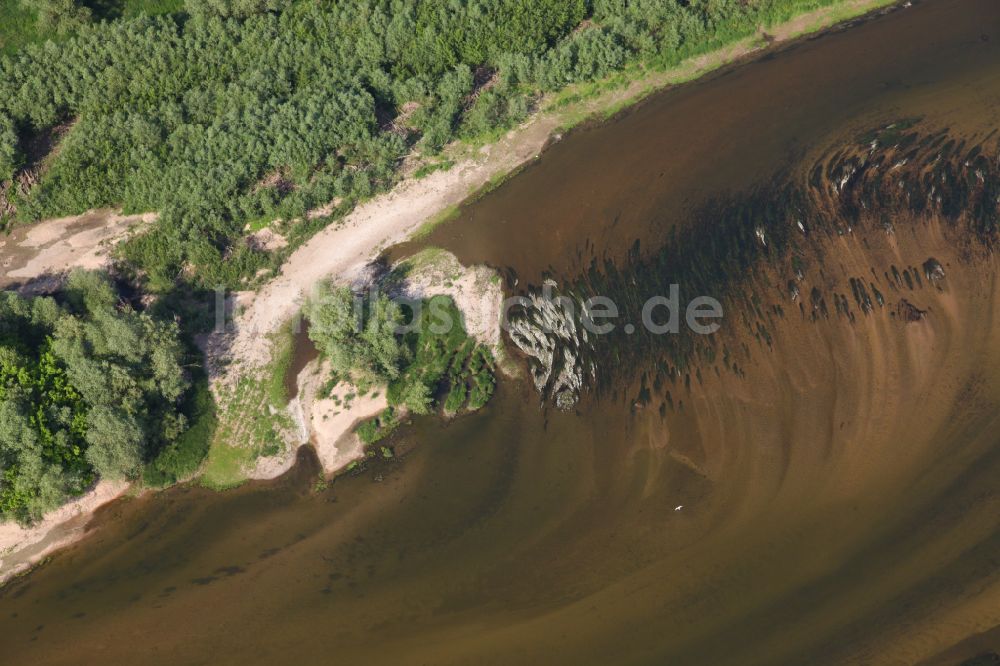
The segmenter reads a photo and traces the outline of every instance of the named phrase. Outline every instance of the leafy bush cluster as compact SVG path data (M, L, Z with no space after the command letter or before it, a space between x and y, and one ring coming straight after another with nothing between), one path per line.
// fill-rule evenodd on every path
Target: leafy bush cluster
M434 296L423 302L416 319L412 313L406 316L400 306L383 294L356 295L348 288L325 283L307 304L303 312L309 320L309 335L320 351L328 357L335 372L358 383L388 383L386 395L391 407L404 407L415 414L425 414L442 404L447 413L455 413L466 407L471 410L481 408L491 397L494 386L494 364L491 352L468 336L463 326L461 314L450 297Z
M210 287L241 284L277 260L246 237L247 223L297 219L316 206L337 200L337 214L394 181L402 157L414 148L434 152L453 138L485 136L525 117L537 92L603 76L638 60L664 65L754 31L761 22L822 0L366 0L326 3L285 0L187 0L186 13L156 17L145 16L80 26L71 38L27 47L0 62L0 179L7 178L23 160L23 144L33 135L74 118L75 124L49 161L37 188L10 193L23 220L38 219L110 204L162 213L156 229L127 243L123 255L154 291L170 290L179 280ZM325 222L308 219L290 228L292 247Z
M366 445L371 445L383 439L393 432L399 424L399 420L396 411L393 407L387 407L382 413L375 417L360 424L356 429L356 433L361 441Z
M174 323L158 321L121 304L109 283L100 274L80 272L72 274L59 302L49 297L25 299L11 292L0 292L0 517L28 521L86 489L98 475L109 479L136 478L144 463L164 451L175 450L188 428L188 420L180 408L191 383L183 367L185 352Z
M38 25L38 31L44 33L53 33L57 35L66 35L88 24L92 19L92 13L89 7L78 3L73 0L22 0L20 1L36 14Z
M398 378L405 350L395 332L404 322L402 308L383 294L375 297L354 294L348 287L339 287L327 281L317 286L316 292L306 305L303 312L309 322L308 335L321 353L328 357L334 370L345 377L354 377L357 382L387 382Z
M494 364L491 352L468 335L463 325L461 314L449 296L433 296L422 303L419 324L406 334L403 339L407 362L399 377L389 383L386 394L389 405L400 405L417 414L425 414L440 406L449 414L457 413L464 407L473 410L483 407L492 395L494 384Z

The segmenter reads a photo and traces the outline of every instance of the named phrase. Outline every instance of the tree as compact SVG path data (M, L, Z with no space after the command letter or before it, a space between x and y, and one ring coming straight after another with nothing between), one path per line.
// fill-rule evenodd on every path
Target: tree
M290 4L290 0L185 0L185 10L194 17L202 19L211 17L232 18L246 18L255 14L280 11L284 9Z
M319 350L328 356L336 372L350 376L353 372L385 382L399 376L402 350L396 335L403 321L402 313L398 305L381 293L373 297L356 295L348 288L336 286L329 282L319 285L315 294L307 303L304 312L309 321L309 336Z
M0 515L29 523L70 496L81 494L97 475L107 478L136 478L144 464L162 451L173 450L188 428L188 421L180 407L191 383L181 364L185 354L175 323L160 321L120 303L108 279L99 273L72 273L60 297L62 304L46 296L26 300L11 292L0 293Z
M61 35L65 35L89 23L92 17L91 11L88 7L76 4L73 0L22 0L25 4L36 12L40 32L44 33L53 32Z
M22 160L18 148L19 139L16 127L11 118L6 114L0 112L0 182L11 179L21 165Z
M121 410L104 405L91 409L87 416L87 431L86 438L89 445L86 456L88 461L103 478L113 479L134 478L140 470L143 458L143 432L136 420Z

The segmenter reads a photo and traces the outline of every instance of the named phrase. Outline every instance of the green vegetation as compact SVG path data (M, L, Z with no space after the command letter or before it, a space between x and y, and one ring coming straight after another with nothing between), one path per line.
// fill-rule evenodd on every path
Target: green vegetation
M99 21L84 22L70 0L29 0L34 3L56 3L70 19L67 36L45 45L19 41L15 56L0 60L0 181L22 168L38 174L38 185L15 184L2 191L17 220L28 221L108 205L162 213L155 229L126 243L121 252L134 277L152 291L248 284L329 220L305 218L306 211L338 199L337 216L397 179L403 156L415 151L433 155L454 138L481 142L526 117L540 95L573 83L599 80L637 66L660 68L754 34L761 26L826 3L813 0L703 0L652 2L613 0L431 0L360 0L348 3L309 3L301 0L188 0L182 11L176 0L128 0L88 4ZM255 246L244 230L246 223L278 219L289 220L287 249L271 252ZM38 136L74 120L58 149L43 162L27 148ZM2 7L17 27L26 24L22 4ZM60 31L35 29L39 40Z
M294 338L291 325L279 330L274 340L275 355L270 364L259 373L243 375L237 379L235 386L219 388L218 424L214 427L204 445L207 449L207 456L199 478L205 486L219 490L229 489L240 485L246 480L248 469L252 468L258 458L277 455L284 450L286 433L293 431L295 427L286 409L288 397L283 384L292 358Z
M362 423L356 430L359 439L366 445L370 445L375 443L386 437L394 431L399 424L398 416L396 412L392 407L388 407L378 416ZM382 446L383 451L388 449Z
M290 418L285 411L271 404L266 389L266 382L257 377L242 377L234 389L225 393L220 398L219 422L214 434L208 441L207 456L199 478L201 482L208 487L220 490L236 487L246 481L248 469L252 468L258 458L276 455L284 451L285 443L283 434L293 428Z
M37 23L36 28L39 33L64 36L77 31L92 21L92 12L90 8L82 4L78 4L73 0L21 0L22 4L35 14Z
M434 296L422 302L418 312L404 316L403 309L383 294L354 294L350 289L324 284L303 310L310 322L309 335L321 352L329 358L335 373L355 383L375 381L388 384L386 395L390 408L380 417L361 426L358 434L367 443L376 442L395 426L395 408L404 408L413 414L425 414L443 405L446 413L456 413L466 407L471 410L481 408L491 397L494 386L494 362L491 352L468 336L464 328L461 314L450 297Z
M176 324L157 320L122 303L108 281L98 273L76 272L70 277L58 301L49 297L24 299L11 292L0 292L0 516L28 522L87 488L99 476L110 479L137 478L146 463L166 477L188 468L199 453L199 444L187 437L190 416L208 408L205 393L196 391L185 405L190 380L184 368L186 354ZM198 417L196 434L208 426Z
M335 371L354 378L354 381L389 381L398 378L405 349L400 345L395 332L403 323L403 314L400 307L382 293L374 298L354 294L348 287L338 287L330 283L321 283L303 311L310 323L308 334L318 350L329 358Z
M414 177L418 179L423 178L437 171L445 171L449 170L454 166L455 162L450 159L445 159L439 161L429 162L422 165L413 173Z
M6 55L13 54L28 45L42 41L47 37L59 38L58 25L53 25L52 16L47 17L40 15L39 10L45 8L43 3L38 3L21 0L0 0L0 54Z
M408 361L397 379L389 383L386 396L390 405L406 407L410 411L417 414L427 413L441 405L441 396L446 396L442 404L446 413L456 413L466 406L471 410L481 408L492 395L494 384L492 353L467 335L463 325L461 314L449 296L434 296L422 302L419 325L404 336L403 343ZM466 405L466 395L470 398Z
M287 406L291 397L288 393L288 376L294 359L296 338L295 329L296 319L285 324L283 328L275 337L275 343L272 353L272 358L266 378L267 397L269 404L277 408L283 408Z
M462 373L458 375L455 381L459 381L468 386L468 399L467 408L471 411L477 410L484 406L492 396L495 386L495 379L494 375L495 367L494 361L487 349L479 345L468 359Z
M178 13L184 9L184 0L91 0L84 2L69 0L0 0L0 55L13 55L27 46L48 40L57 41L64 40L84 26L99 20L131 19L145 15L153 16Z
M189 427L173 442L165 446L161 452L146 465L143 471L142 480L146 485L154 487L164 487L189 478L196 474L205 460L217 425L216 406L209 388L207 377L202 375L197 377L187 398L181 409L182 413L193 414Z

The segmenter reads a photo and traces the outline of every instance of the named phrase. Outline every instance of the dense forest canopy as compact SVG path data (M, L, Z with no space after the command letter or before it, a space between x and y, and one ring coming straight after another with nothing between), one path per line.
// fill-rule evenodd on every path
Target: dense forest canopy
M121 303L106 278L96 273L73 273L58 301L50 297L23 298L11 292L0 292L0 517L29 521L84 490L97 478L120 479L136 478L147 461L176 445L189 424L180 407L191 382L182 365L185 354L175 323L158 321Z
M327 222L305 218L304 212L335 200L334 216L395 181L402 157L414 150L433 153L455 137L478 138L525 118L540 92L607 75L637 61L661 66L758 30L759 25L824 0L354 0L350 2L309 2L290 0L187 0L184 13L95 22L73 14L70 36L25 47L0 61L0 181L34 168L40 182L30 187L16 179L4 188L0 209L24 221L75 213L97 206L121 205L130 211L160 211L156 229L127 243L122 255L152 291L165 291L186 280L199 286L240 285L277 259L248 239L248 229L275 219L304 219L288 231L293 246ZM30 139L58 127L68 128L55 151L36 165L24 149Z

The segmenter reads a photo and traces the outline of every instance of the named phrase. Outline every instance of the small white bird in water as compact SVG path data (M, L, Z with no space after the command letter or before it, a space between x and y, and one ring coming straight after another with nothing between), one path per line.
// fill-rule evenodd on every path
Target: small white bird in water
M683 505L677 505L674 510L675 512L680 511L683 507Z

